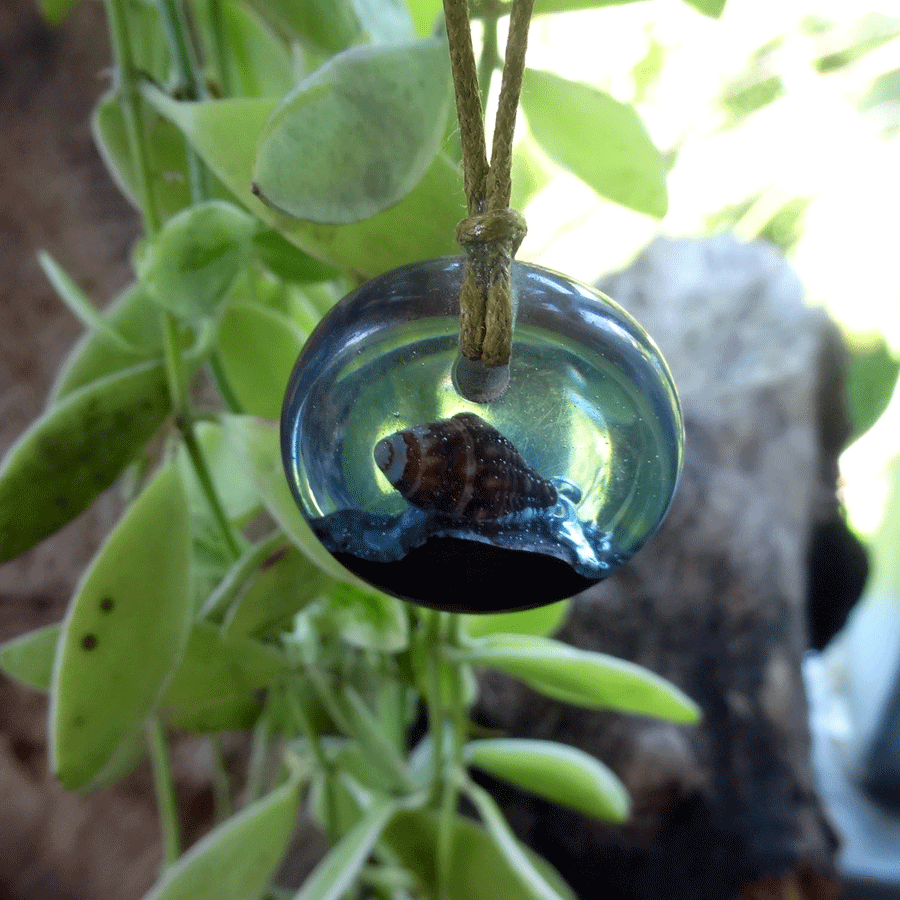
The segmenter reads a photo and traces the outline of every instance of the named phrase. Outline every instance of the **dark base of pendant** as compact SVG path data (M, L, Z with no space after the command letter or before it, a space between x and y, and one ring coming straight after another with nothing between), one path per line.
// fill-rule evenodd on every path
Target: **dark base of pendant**
M398 561L384 562L365 560L349 553L338 553L334 556L341 564L364 580L397 597L438 610L465 613L489 613L519 611L553 603L581 592L597 582L580 575L564 561L545 554L496 547L485 543L457 538L439 537L430 539Z

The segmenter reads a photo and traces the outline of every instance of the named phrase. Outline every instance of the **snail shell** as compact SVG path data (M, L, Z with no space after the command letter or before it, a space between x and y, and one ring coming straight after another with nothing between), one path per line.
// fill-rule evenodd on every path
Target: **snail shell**
M458 519L474 522L494 520L530 509L552 507L557 501L557 489L526 463L513 444L498 431L474 413L464 412L447 419L420 425L393 434L379 441L374 448L375 462L395 489L411 504L427 511L436 511Z

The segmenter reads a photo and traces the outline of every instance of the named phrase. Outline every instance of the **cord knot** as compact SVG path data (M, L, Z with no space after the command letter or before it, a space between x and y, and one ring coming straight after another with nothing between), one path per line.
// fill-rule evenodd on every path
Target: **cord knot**
M460 352L470 360L481 360L484 365L494 367L507 365L510 359L514 317L510 277L512 260L527 231L524 218L513 208L500 208L469 216L457 225L456 237L467 258L460 296Z

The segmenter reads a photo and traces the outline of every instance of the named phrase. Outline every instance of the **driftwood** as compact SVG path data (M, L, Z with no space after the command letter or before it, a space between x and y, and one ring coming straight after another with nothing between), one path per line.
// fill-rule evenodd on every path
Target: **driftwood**
M633 795L634 817L624 828L602 827L504 791L503 796L520 834L556 863L584 898L639 898L828 897L836 895L835 857L837 841L814 790L800 661L806 646L807 551L821 524L834 529L836 456L847 435L840 399L841 347L834 328L823 314L803 305L800 282L776 250L760 243L745 245L725 235L702 240L655 241L628 270L605 279L600 287L644 323L668 359L681 394L686 422L686 464L676 499L661 530L618 575L577 597L560 637L576 645L635 660L677 683L701 705L705 719L699 727L681 727L640 717L588 712L545 700L500 675L485 675L481 720L517 734L560 739L588 750L614 768Z

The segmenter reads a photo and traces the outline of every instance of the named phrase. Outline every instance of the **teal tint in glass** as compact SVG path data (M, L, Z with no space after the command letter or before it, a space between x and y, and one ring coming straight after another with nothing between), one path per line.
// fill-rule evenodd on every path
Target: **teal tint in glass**
M683 455L683 427L677 394L667 366L654 342L628 314L596 290L536 266L515 263L512 276L517 315L507 388L497 399L480 403L463 398L453 384L458 352L458 300L463 268L462 259L449 258L416 263L377 277L343 299L325 316L304 347L288 385L281 422L284 466L298 505L323 545L348 569L385 592L435 608L479 612L531 608L570 596L610 575L652 536L666 513L675 490Z

